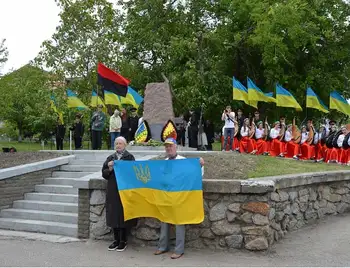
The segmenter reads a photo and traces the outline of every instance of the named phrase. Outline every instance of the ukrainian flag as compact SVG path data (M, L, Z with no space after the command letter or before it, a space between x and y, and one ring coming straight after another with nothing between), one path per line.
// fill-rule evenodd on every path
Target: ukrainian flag
M77 97L77 96L74 92L69 89L66 90L67 96L67 104L68 108L76 108L80 110L90 109Z
M275 102L275 99L271 96L266 94L258 87L255 84L249 77L247 77L248 93L248 97L249 101L253 101L270 102Z
M253 106L251 107L257 108L257 101L249 101L248 94L248 90L237 80L233 77L233 100L239 100L243 101L248 105Z
M193 159L165 160L132 161L114 161L114 170L121 199L124 211L124 219L128 220L141 217L150 217L159 219L160 221L172 224L200 224L204 219L204 214L201 167L199 163L199 159Z
M324 105L322 101L315 93L310 87L307 88L306 99L306 107L309 108L317 109L318 110L325 113L329 113L328 108Z
M336 91L332 91L330 95L330 109L338 110L338 111L343 113L346 115L350 115L350 106L348 102Z
M288 91L278 84L276 84L276 102L277 106L282 107L287 107L294 108L298 111L302 111L302 109L292 94Z
M115 105L121 107L121 102L119 96L115 94L112 92L105 90L104 89L105 104Z
M128 87L128 92L126 96L127 97L120 97L121 103L122 104L129 104L136 108L138 108L140 104L143 100L143 98L133 89L129 86Z
M104 102L103 101L97 94L95 91L92 91L92 94L90 106L93 107L98 107L96 106L100 104L104 106L103 107L102 109L104 113L107 113L107 109Z
M276 103L276 100L273 96L273 92L268 92L270 93L265 93L265 95L268 99L269 97L269 102L273 102Z
M61 123L62 124L64 124L63 115L63 113L59 111L58 110L56 105L56 101L54 96L51 96L50 99L50 105L52 109L58 116Z

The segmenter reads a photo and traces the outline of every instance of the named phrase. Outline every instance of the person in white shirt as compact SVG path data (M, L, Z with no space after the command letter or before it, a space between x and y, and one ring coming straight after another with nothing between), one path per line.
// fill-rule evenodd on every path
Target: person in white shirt
M308 140L309 138L309 133L306 126L302 126L301 131L300 151L301 155L300 154L300 159L305 160L311 160L315 158L315 149L313 144L309 144Z
M254 139L250 138L251 134L252 136L251 130L249 124L249 118L246 118L244 121L243 125L240 132L241 136L240 145L239 143L241 153L246 153L255 154L256 152L256 143Z
M257 124L256 131L255 129L256 147L256 154L259 155L263 154L264 155L268 155L268 144L266 140L265 141L266 136L265 134L265 130L263 127L263 122L261 121L260 120Z
M172 259L177 259L181 257L184 253L185 237L185 225L176 225L176 235L175 252L171 256ZM167 223L161 222L161 226L159 242L158 248L154 254L155 255L160 255L168 252L169 248L169 224ZM177 144L176 140L172 138L167 138L164 143L167 157L166 160L184 159L185 157L181 156L177 154ZM202 177L204 174L204 162L203 158L199 158L199 163L202 167Z
M117 109L113 112L115 113L110 117L109 128L110 135L111 139L111 150L114 150L114 143L116 138L120 136L121 129L122 125L122 122L120 117L120 113Z
M284 147L285 147L283 142L279 140L280 136L280 131L281 131L280 127L280 123L281 122L277 121L273 124L273 127L270 132L270 136L272 140L270 144L271 144L270 149L270 155L273 156L284 157Z
M234 129L235 113L232 111L231 106L227 106L225 110L223 111L222 115L221 120L225 122L224 129L224 145L222 149L223 152L224 150L225 152L228 141L228 137L230 137L230 151L232 150L234 138Z
M320 125L320 127L317 133L316 132L314 137L315 153L315 162L322 162L325 157L325 151L326 147L324 143L325 143L326 131L326 126L324 125Z
M298 158L299 153L300 149L299 144L295 143L293 139L292 130L292 124L289 124L287 127L284 138L285 144L285 152L287 152L283 155L288 158L292 158L297 160Z

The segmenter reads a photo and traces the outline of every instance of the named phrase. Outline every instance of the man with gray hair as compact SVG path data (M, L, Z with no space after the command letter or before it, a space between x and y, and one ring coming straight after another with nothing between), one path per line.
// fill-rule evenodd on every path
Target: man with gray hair
M172 259L177 259L181 257L184 253L185 235L185 225L176 225L176 241L175 252L171 256ZM158 250L153 255L160 255L169 251L169 224L162 222L161 224L161 228L159 241ZM177 154L177 141L173 138L167 138L164 143L167 157L166 160L184 159L185 157L181 156ZM202 167L202 176L204 173L204 160L200 157L200 164Z

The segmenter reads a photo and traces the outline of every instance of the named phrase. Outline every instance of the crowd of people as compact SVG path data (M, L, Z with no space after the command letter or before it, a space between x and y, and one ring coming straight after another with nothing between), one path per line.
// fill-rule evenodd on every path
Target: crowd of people
M316 162L337 163L345 165L350 165L350 125L344 125L339 128L334 120L327 120L316 129L311 119L307 120L307 124L302 126L299 131L294 118L292 123L287 124L285 116L281 116L279 120L273 123L271 127L266 120L262 120L258 111L255 112L253 118L245 118L241 110L237 109L237 115L232 111L229 105L223 112L221 118L225 123L222 132L222 151L234 151L258 155L268 155L278 157L284 157L305 160L313 160Z

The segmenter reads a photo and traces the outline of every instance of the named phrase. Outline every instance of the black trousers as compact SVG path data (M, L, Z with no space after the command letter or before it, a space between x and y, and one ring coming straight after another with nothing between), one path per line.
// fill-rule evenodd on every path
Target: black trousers
M57 150L63 150L63 139L58 137L56 137L56 146Z
M100 131L92 130L92 149L95 150L100 150L102 146L102 131Z
M114 238L114 240L121 242L127 242L127 232L126 228L113 228Z
M74 138L75 148L76 150L81 149L82 145L82 138L80 137L76 137Z

